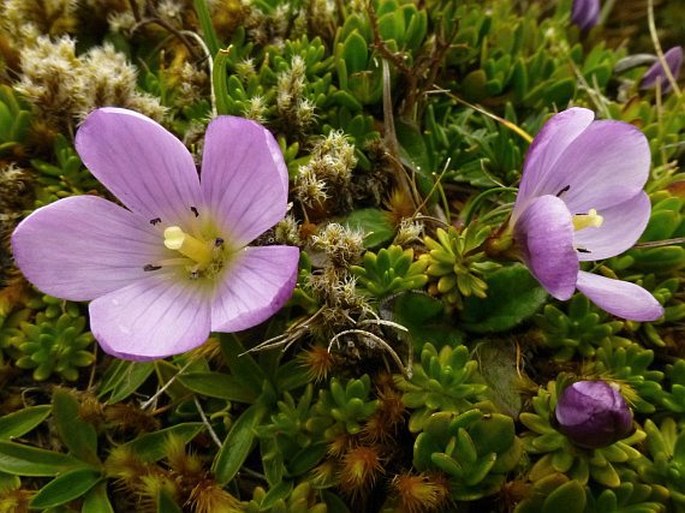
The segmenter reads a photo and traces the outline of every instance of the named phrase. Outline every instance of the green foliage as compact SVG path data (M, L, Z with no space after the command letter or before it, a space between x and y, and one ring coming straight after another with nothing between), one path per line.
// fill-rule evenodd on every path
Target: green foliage
M665 418L658 427L650 418L645 423L645 431L647 435L647 446L651 461L644 457L639 468L641 476L648 482L663 485L668 491L668 495L675 512L685 511L685 431L672 418Z
M90 366L94 360L94 356L88 349L92 344L94 339L91 333L85 330L86 320L75 303L64 302L48 296L43 296L44 310L38 312L31 321L22 321L7 342L16 353L16 366L25 369L33 369L33 378L38 381L44 381L54 373L67 380L74 381L79 377L78 368Z
M463 297L475 296L482 299L486 297L487 284L484 278L487 273L497 268L497 264L486 261L482 252L477 250L484 241L486 233L465 229L461 233L451 227L446 231L439 227L436 232L437 240L427 237L423 241L430 251L421 258L427 262L426 272L436 293L440 295L447 303L459 309L463 307Z
M317 500L316 493L310 484L305 482L300 484L293 489L292 487L278 487L270 489L268 492L260 487L255 488L252 500L247 504L245 511L251 513L327 513L328 511L326 504Z
M350 379L344 386L338 378L331 378L328 390L320 390L318 399L314 405L311 416L306 425L307 429L315 433L323 433L324 438L328 441L332 440L336 435L344 433L355 435L361 432L363 422L377 410L378 401L369 397L371 390L371 384L370 377L366 374L357 379Z
M470 331L481 333L503 332L516 326L533 315L547 300L547 293L523 265L513 265L492 272L485 280L489 296L481 299L471 296L464 299L464 306L460 313L464 328ZM516 290L516 294L510 294L512 290Z
M420 361L414 364L412 376L408 378L400 377L396 378L398 388L404 392L402 399L405 405L413 410L409 421L410 432L419 432L434 412L461 413L479 405L484 399L487 386L479 381L477 371L478 365L476 361L471 359L468 349L464 346L451 347L445 345L439 352L428 342L422 349Z
M546 305L540 315L536 316L535 320L540 330L541 343L555 351L555 359L562 361L569 360L577 353L585 357L590 357L594 355L597 347L603 340L620 340L615 335L623 328L624 322L616 320L606 320L606 315L597 311L585 296L577 293L564 308L568 311L565 313L554 305Z
M260 449L264 471L268 481L272 485L278 484L284 476L293 477L303 474L319 463L325 454L326 448L321 432L313 432L309 429L308 422L314 414L313 395L313 386L309 384L297 402L290 394L286 392L283 399L277 403L278 411L271 416L270 422L266 422L256 428L260 441Z
M32 119L31 112L23 102L8 85L2 84L0 87L0 156L10 155L21 156L25 150L23 146L26 142L27 135L30 129Z
M607 379L622 383L624 391L628 386L636 395L629 395L630 402L635 410L644 413L652 413L656 410L655 406L663 395L663 391L660 384L664 376L663 372L649 369L654 359L654 352L643 348L639 345L618 337L605 337L596 352L596 359L587 365L586 372L591 375L597 375Z
M378 253L368 252L364 254L361 266L353 266L352 270L358 278L359 284L363 287L372 295L379 298L398 292L419 288L426 284L428 279L424 272L427 266L427 261L414 261L414 251L410 249L403 250L400 246L392 245L387 248L380 249Z
M547 389L541 388L532 400L533 412L523 412L518 419L529 431L522 435L523 444L526 451L531 454L543 454L529 470L528 477L531 481L536 482L552 474L561 473L584 485L591 479L602 486L614 488L621 484L621 473L627 470L626 465L632 462L637 462L642 456L640 452L632 446L642 442L646 436L644 431L637 429L632 435L605 448L590 450L581 449L573 445L569 439L552 425L556 406L558 382L549 381Z
M456 500L471 501L498 492L505 480L505 475L518 464L522 453L521 443L515 436L514 422L511 417L500 414L485 414L478 410L469 410L460 414L445 412L434 413L425 421L414 445L414 465L419 471L440 470L450 477L450 494Z
M55 139L53 147L55 161L52 163L37 159L31 160L31 165L39 174L37 181L41 186L37 193L36 207L42 206L61 198L77 194L82 194L93 189L98 190L101 186L83 165L73 146L63 135L59 134Z

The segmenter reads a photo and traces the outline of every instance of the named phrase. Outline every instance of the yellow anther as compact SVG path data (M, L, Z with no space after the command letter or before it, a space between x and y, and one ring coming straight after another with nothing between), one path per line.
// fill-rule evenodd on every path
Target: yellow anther
M583 214L577 214L573 216L573 226L576 231L584 229L590 227L598 228L602 226L603 222L603 217L597 213L596 209L590 209L587 213Z
M169 249L177 251L197 263L200 269L204 268L212 261L214 244L209 242L202 241L186 233L179 226L169 226L164 231L164 245Z

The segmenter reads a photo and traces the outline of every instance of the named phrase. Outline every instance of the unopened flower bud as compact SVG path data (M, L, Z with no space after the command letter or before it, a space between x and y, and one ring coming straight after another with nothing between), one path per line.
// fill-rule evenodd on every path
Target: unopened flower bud
M608 446L630 435L633 430L633 414L619 391L604 381L579 381L567 387L560 396L556 406L555 415L560 431L566 435L575 445L585 448L594 449Z

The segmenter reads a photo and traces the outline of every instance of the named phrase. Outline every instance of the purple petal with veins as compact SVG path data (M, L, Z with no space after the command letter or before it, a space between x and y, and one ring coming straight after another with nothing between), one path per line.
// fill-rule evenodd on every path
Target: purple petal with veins
M651 89L656 88L658 82L661 86L661 89L664 94L669 92L672 87L661 62L658 59L645 73L642 77L639 85L640 89ZM668 50L664 55L664 59L674 79L678 80L683 60L683 50L681 46L677 46Z
M656 320L663 314L663 308L649 292L634 284L600 277L579 270L579 261L594 261L615 256L628 249L636 242L648 223L651 209L649 199L642 189L648 179L651 159L649 146L645 136L631 124L615 121L593 121L595 114L584 108L573 108L553 116L534 139L526 156L521 184L510 221L514 239L527 266L545 289L557 299L569 299L577 288L604 310L623 318L642 321Z
M600 8L600 4L599 0L573 0L571 20L576 25L583 30L588 30L594 26L599 22Z
M203 344L211 331L235 331L250 328L276 313L290 297L295 286L299 249L280 246L244 247L285 215L288 189L288 175L283 157L273 136L263 127L249 120L221 115L210 123L207 132L201 181L191 155L184 145L157 123L131 110L104 107L89 114L76 135L76 148L86 166L127 208L95 196L69 197L35 211L18 225L11 239L17 265L37 288L55 296L72 300L92 300L89 307L91 331L106 352L124 359L147 360L182 353Z

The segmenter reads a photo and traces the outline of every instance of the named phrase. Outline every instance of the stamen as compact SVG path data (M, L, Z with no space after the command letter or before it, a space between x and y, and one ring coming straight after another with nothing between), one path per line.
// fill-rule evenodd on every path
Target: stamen
M567 185L561 189L556 195L556 197L560 197L561 195L569 190L570 190L570 185Z
M147 272L154 271L158 270L162 268L162 266L150 264L146 264L143 268L144 271Z
M191 212L196 216L194 217L199 217L199 213L196 207L192 206L190 208Z
M151 225L155 226L156 225L160 223L161 223L161 218L157 217L157 218L152 219L149 221Z
M598 228L602 226L603 222L603 217L597 213L596 209L591 209L586 213L575 214L573 217L573 226L576 231L584 229L590 227Z
M214 242L215 247L220 247L224 244L224 240L223 238L217 237Z

